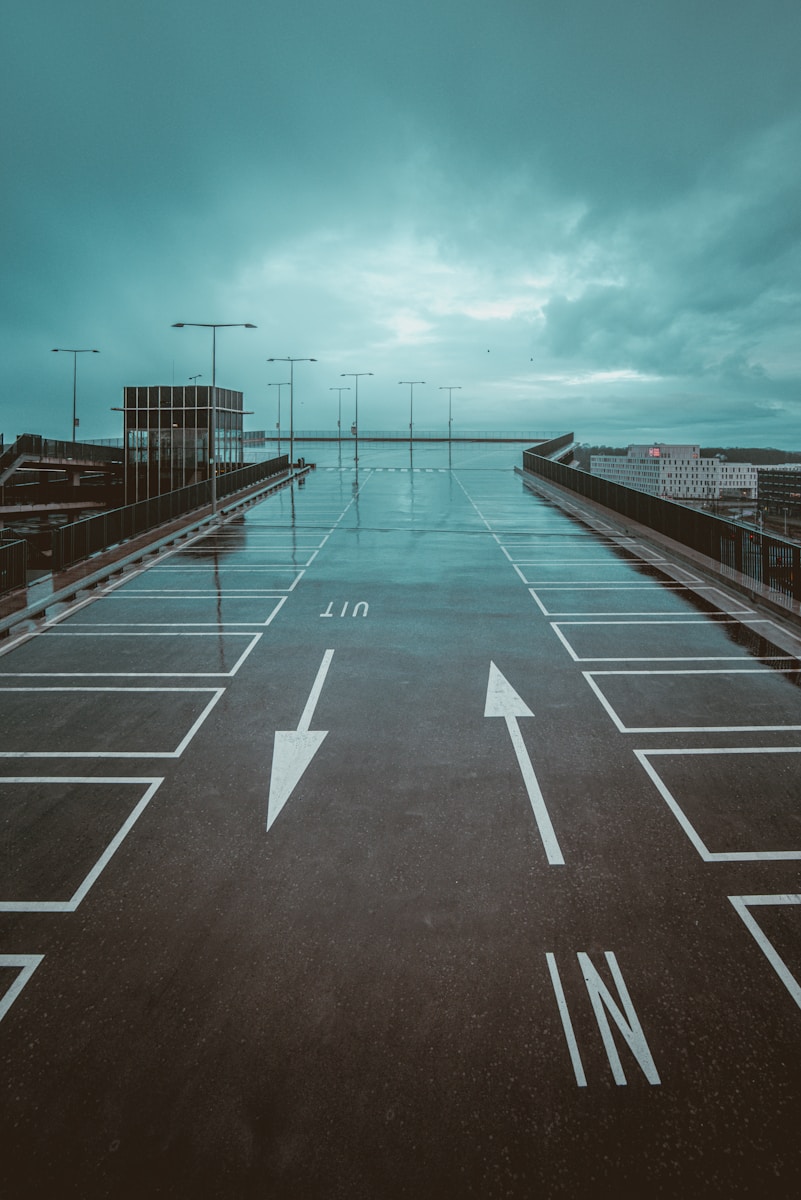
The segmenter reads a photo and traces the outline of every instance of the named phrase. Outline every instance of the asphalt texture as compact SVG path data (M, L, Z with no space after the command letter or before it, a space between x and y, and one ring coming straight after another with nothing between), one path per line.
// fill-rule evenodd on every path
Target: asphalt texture
M362 448L357 471L350 446L304 453L319 464L309 476L74 605L0 654L0 1189L3 1199L168 1197L300 1199L798 1196L801 1059L801 700L799 663L773 621L638 539L588 524L528 491L513 471L520 448Z

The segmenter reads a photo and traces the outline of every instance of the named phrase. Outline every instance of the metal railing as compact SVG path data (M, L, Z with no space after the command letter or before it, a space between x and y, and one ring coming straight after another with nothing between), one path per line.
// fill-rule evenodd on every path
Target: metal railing
M122 481L110 484L105 477L97 476L95 481L76 486L64 481L21 484L0 484L0 510L45 510L49 508L63 511L76 506L101 508L122 497Z
M39 435L23 434L12 443L4 448L0 454L0 475L22 457L46 458L55 460L122 464L124 457L124 451L116 447L108 447L92 444L48 439Z
M454 430L450 440L447 429L427 430L414 428L412 441L460 442L464 441L533 442L554 437L554 431L520 431L512 430L492 431ZM408 428L404 430L359 430L358 441L387 442L409 442ZM294 441L325 441L336 442L341 439L338 430L329 430L296 431L293 436ZM248 431L244 432L244 445L249 445L279 441L278 430ZM356 440L350 429L343 426L341 437L342 442L352 442ZM282 427L280 441L289 441L289 430Z
M26 584L26 578L28 550L27 543L19 540L9 541L0 539L0 595Z
M548 459L546 455L557 447L544 444L523 452L523 470L574 492L657 532L707 557L727 572L741 575L792 601L801 602L801 546L780 537L765 533L759 528L708 513L622 485Z
M200 482L63 526L53 531L52 548L53 570L61 570L98 552L120 543L194 510L211 504L211 480ZM288 456L282 456L227 472L217 477L217 498L222 499L282 472L288 470Z

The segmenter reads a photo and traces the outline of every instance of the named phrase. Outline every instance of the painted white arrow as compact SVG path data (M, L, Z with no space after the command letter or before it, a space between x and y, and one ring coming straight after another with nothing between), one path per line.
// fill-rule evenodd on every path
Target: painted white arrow
M274 744L269 793L267 822L266 829L269 830L282 809L325 738L328 731L311 731L309 727L334 653L334 649L328 649L325 653L296 731L276 731Z
M564 859L527 750L518 725L518 717L534 717L533 713L492 661L490 666L484 717L504 717L518 761L549 864L554 865L564 865Z

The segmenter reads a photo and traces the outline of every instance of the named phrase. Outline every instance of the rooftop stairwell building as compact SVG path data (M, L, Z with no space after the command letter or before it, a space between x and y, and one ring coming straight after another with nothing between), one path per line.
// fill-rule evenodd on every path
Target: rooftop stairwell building
M211 460L209 430L215 428L215 466L218 475L244 465L243 392L216 387L216 402L212 405L212 388L208 386L131 386L124 388L125 482L126 503L132 503L208 479Z
M698 445L680 445L656 443L649 445L630 445L625 455L591 455L590 474L660 497L679 500L710 500L724 498L753 499L757 494L757 467L744 463L730 463L718 457L703 458Z

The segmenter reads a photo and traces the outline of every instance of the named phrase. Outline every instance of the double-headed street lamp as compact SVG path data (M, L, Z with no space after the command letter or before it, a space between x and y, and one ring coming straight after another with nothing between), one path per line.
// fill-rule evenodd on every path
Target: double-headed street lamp
M338 421L337 425L338 429L338 441L341 442L341 393L346 390L352 390L348 387L330 387L329 390L336 391L338 392Z
M409 439L410 443L410 452L412 447L413 427L413 389L416 384L425 384L425 381L399 381L399 385L403 385L408 384L410 387L410 421L409 425L410 433Z
M196 375L189 377L190 384L191 383L196 383L197 380L202 377L202 374L196 374Z
M239 327L249 329L255 329L256 325L249 323L191 323L181 322L172 324L173 328L195 327L212 329L213 333L212 358L212 367L211 404L209 426L209 466L211 481L211 503L212 515L216 515L217 505L216 459L216 328L230 328Z
M351 377L355 379L355 420L353 428L355 439L355 457L354 461L357 466L358 462L358 378L365 376L372 376L373 372L366 372L354 373L341 373L341 377Z
M278 387L278 419L276 427L278 431L278 453L280 457L281 431L281 388L284 386L290 386L289 381L281 381L283 382L272 383L268 383L268 387L274 386Z
M448 420L449 442L449 446L452 439L452 390L462 390L461 385L448 386L440 386L439 390L448 390L449 394L449 416Z
M82 349L54 348L51 352L55 353L60 352L72 353L74 361L73 380L72 430L69 440L75 442L75 436L76 428L79 422L77 416L76 406L77 398L77 355L80 353L93 353L98 355L99 351L95 349Z
M294 432L293 399L293 391L294 363L298 361L317 362L316 358L271 357L266 361L271 362L281 361L290 363L290 448L289 463L291 468L294 462Z

